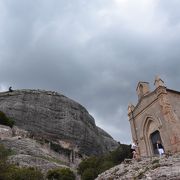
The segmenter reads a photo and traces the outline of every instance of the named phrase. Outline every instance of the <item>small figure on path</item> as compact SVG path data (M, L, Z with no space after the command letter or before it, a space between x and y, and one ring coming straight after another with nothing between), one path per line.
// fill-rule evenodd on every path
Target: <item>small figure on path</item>
M136 159L138 154L137 154L136 150L137 146L133 140L133 143L131 145L131 150L133 157L133 159Z
M156 146L157 144L157 147L160 157L164 154L164 148L160 141L158 139Z
M9 92L13 92L11 85L9 88Z

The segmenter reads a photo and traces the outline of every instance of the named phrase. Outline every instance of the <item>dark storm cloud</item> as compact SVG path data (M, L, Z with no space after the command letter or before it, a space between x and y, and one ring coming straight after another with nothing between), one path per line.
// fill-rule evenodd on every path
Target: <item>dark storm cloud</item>
M94 1L80 0L75 1L69 0L54 1L46 0L29 1L19 0L0 0L0 68L0 89L5 90L10 85L17 89L24 88L37 88L57 91L62 93L84 105L87 109L95 118L97 125L109 132L118 141L129 143L131 138L129 122L127 116L127 107L129 102L137 103L137 99L135 91L138 81L149 81L153 90L153 82L155 75L159 74L165 81L169 88L179 89L180 63L179 59L180 55L180 37L179 33L180 27L180 12L179 14L180 2L177 0L158 0L137 1L129 0L98 0Z

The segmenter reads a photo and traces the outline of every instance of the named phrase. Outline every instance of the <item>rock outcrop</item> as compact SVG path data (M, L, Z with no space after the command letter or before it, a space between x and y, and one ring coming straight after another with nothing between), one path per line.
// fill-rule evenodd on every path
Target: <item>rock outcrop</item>
M126 161L104 172L97 177L96 180L134 180L138 179L145 180L158 180L156 179L165 180L179 180L180 178L180 154L175 154L171 156L165 156L160 158L156 157L144 158L138 161L136 160L132 160Z
M11 152L8 157L8 161L12 164L19 165L17 166L24 167L33 167L38 169L45 175L47 174L48 170L58 168L70 168L76 175L78 179L78 176L76 172L76 168L79 163L82 159L77 157L73 160L69 158L72 157L72 156L73 151L75 154L75 151L61 147L61 152L59 150L58 152L53 149L52 150L51 144L53 143L41 141L29 138L27 137L29 136L28 132L15 126L11 129L10 127L2 125L0 125L0 145L3 144L7 149L12 150L9 152ZM66 154L67 152L69 152L69 156ZM66 153L64 153L63 154L63 149Z
M70 149L77 149L80 153L88 155L94 154L95 155L99 154L104 153L117 147L118 143L109 135L105 132L96 126L95 122L93 118L83 106L59 93L47 91L37 90L18 90L11 92L6 92L0 93L0 111L3 111L7 116L15 121L15 125L22 129L27 131L32 138L41 140L40 139L44 140L48 142L55 142L64 146Z
M35 140L27 138L23 138L18 136L15 136L11 137L6 137L1 140L0 141L6 148L11 149L12 153L9 157L9 162L16 165L23 167L34 167L39 169L40 170L45 174L46 174L48 170L56 168L68 167L73 168L71 163L68 163L67 159L68 158L64 156L54 152L49 148L42 145Z

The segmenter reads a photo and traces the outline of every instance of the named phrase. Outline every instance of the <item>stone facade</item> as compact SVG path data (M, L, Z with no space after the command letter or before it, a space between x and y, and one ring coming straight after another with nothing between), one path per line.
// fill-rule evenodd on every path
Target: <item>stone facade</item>
M157 154L156 144L157 140L160 140L164 147L166 153L169 152L180 152L180 92L166 88L163 81L158 77L156 77L154 85L156 87L154 91L150 92L149 86L149 82L139 82L136 90L138 97L138 102L136 106L133 106L131 103L128 107L128 111L129 121L131 126L132 138L138 145L138 151L141 156L151 156Z

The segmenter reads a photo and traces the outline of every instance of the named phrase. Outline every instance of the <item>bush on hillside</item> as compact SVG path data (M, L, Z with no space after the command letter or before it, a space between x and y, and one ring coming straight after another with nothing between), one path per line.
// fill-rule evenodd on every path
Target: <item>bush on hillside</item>
M85 170L91 168L97 167L98 162L98 158L93 156L94 157L90 157L86 159L85 159L79 164L78 168L78 172L81 176Z
M93 179L94 180L97 176L97 174L95 173L97 173L94 168L89 168L85 169L81 177L82 180L92 180Z
M71 152L71 150L64 148L60 145L56 143L52 142L50 142L50 148L56 152L60 154L67 154L65 155L70 156Z
M0 176L0 180L4 178L1 178L4 176L2 174L8 169L9 165L6 161L7 161L7 158L10 153L9 150L5 149L5 148L1 143L0 146L0 173L1 171Z
M109 161L110 159L113 163L115 165L119 164L123 161L124 161L125 158L131 158L132 156L132 154L130 150L130 146L122 144L117 148L117 149L109 154Z
M107 161L107 160L103 162L102 163L99 167L99 172L98 170L99 173L98 174L103 172L107 170L108 169L109 169L114 166L114 163L111 161Z
M0 145L0 161L5 160L7 159L8 155L10 155L12 151L8 149L6 149L1 143Z
M43 180L44 178L42 173L38 170L30 167L31 168L20 168L14 165L8 163L7 160L8 156L11 155L11 151L6 149L3 145L0 144L0 180Z
M85 159L79 164L78 169L78 174L80 174L82 179L83 180L94 180L98 175L99 174L116 165L121 163L126 158L131 158L132 154L131 156L130 145L120 144L120 146L115 150L105 155L103 155L99 157L90 157L86 159Z
M4 114L1 110L0 112L0 124L8 126L12 128L14 124L14 121L6 116L5 113Z
M6 169L3 169L3 171L1 171L0 176L0 180L42 180L44 179L43 175L40 171L33 168L32 167L28 168L20 168L14 165L8 164L7 166L6 164Z
M42 173L38 170L34 168L30 167L28 168L17 168L12 174L14 180L43 180L44 178Z
M48 180L75 180L75 176L73 172L68 168L56 168L58 169L53 169L48 171L47 176L46 176Z

